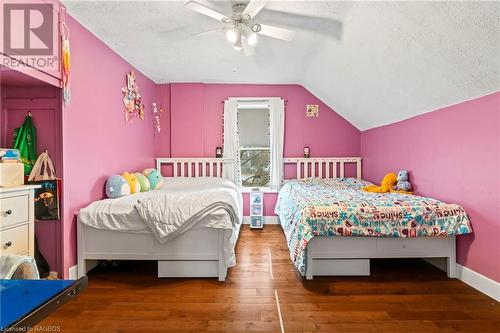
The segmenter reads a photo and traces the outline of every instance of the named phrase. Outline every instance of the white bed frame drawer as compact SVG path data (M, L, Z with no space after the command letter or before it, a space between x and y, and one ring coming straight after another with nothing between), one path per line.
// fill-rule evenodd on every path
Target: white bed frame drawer
M30 201L28 195L22 195L18 196L15 196L3 198L1 200L1 220L0 218L2 228L17 224L22 223L28 222L29 216L29 207Z
M313 263L315 271L315 275L320 276L328 276L332 275L339 276L370 276L370 259L314 259Z
M0 240L1 244L0 249L0 254L18 254L29 251L29 227L27 223L23 225L1 231Z
M158 261L158 277L203 277L218 277L218 261L214 260L212 261L183 261L180 260L176 261Z

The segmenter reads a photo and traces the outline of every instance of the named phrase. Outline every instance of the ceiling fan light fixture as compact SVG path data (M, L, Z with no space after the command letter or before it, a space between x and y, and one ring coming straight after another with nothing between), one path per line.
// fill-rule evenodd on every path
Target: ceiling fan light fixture
M248 45L253 46L257 44L258 40L257 34L253 32L251 32L247 37L247 41Z
M227 29L226 36L227 40L231 43L233 44L240 40L241 36L241 31L240 33L239 29L233 28L228 30Z
M243 47L242 46L241 40L237 41L237 42L233 44L233 48L238 51L241 51Z

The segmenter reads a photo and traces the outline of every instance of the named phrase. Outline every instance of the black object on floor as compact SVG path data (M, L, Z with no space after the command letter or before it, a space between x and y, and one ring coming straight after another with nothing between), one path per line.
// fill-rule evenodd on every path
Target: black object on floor
M34 257L40 277L41 278L47 278L50 274L50 268L48 263L40 251L38 245L36 235L35 237L35 248Z

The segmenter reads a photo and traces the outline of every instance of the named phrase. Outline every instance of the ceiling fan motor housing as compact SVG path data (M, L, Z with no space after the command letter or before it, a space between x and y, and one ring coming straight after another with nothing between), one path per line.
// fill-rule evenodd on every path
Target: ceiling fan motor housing
M233 14L231 18L231 21L237 24L242 24L248 26L250 26L250 22L252 18L247 14L243 13L247 5L243 3L238 3L233 6Z
M235 13L239 13L241 14L243 12L247 5L243 3L236 3L233 7L234 14Z

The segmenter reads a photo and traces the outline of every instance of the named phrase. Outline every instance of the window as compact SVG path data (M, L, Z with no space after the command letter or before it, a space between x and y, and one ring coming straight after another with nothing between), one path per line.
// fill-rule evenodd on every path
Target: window
M264 105L259 108L252 106L247 107L243 104L238 106L238 124L239 146L239 151L241 171L241 183L243 187L270 187L271 160L270 116L269 107Z
M262 98L240 98L232 97L224 101L223 155L226 160L223 167L223 176L233 181L239 186L248 188L257 187L268 188L275 191L280 189L283 178L284 115L284 100L278 97Z

